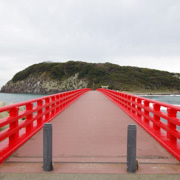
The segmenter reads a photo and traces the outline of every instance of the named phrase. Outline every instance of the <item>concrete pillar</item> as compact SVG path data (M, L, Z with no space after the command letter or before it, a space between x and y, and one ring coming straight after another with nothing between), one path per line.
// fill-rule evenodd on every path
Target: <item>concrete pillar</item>
M53 169L52 164L52 124L50 123L44 123L43 132L43 170L46 171L51 171Z
M127 146L127 171L132 173L136 172L137 168L136 153L136 125L128 125L128 131Z

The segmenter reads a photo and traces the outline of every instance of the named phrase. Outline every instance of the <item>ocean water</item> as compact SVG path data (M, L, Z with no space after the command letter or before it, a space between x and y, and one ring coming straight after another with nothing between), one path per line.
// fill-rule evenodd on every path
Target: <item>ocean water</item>
M143 95L142 97L154 100L161 102L168 103L166 104L171 104L176 106L180 106L180 95Z
M9 105L11 103L16 103L29 100L35 99L41 97L45 96L47 95L27 94L22 94L4 93L0 93L0 101L6 102L4 103L7 105ZM143 97L154 100L161 102L162 102L174 105L180 107L180 95L145 95L141 96ZM161 111L167 113L167 108L162 106L161 109ZM180 112L178 112L177 115L178 118L180 118ZM166 123L167 123L167 121L161 118L162 121ZM153 104L150 104L150 107L153 107ZM180 126L179 126L176 128L180 130Z
M6 103L7 106L10 103L16 103L28 100L34 99L45 96L47 95L31 94L21 94L5 93L0 93L0 101L2 101ZM141 96L143 97L154 100L167 103L170 104L178 106L180 106L180 95L145 95Z
M7 105L9 105L11 103L16 103L29 100L35 99L41 97L45 96L47 95L32 94L21 94L5 93L0 93L0 101L6 102L4 103Z
M180 107L180 95L146 95L142 97L158 101L160 102L164 102L165 103L174 105ZM161 111L167 113L167 108L163 107L161 107ZM177 112L177 117L180 118L180 112ZM161 118L163 122L167 123L167 121L166 121ZM176 128L180 130L180 126L179 126ZM150 104L151 107L154 107L152 106L154 105Z

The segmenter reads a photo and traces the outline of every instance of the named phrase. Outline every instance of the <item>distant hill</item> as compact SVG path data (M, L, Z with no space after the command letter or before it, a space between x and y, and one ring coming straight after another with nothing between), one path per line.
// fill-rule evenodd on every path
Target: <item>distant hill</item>
M17 73L6 85L2 87L1 92L24 93L54 93L69 90L83 88L87 87L92 89L96 89L101 87L101 85L109 85L109 89L114 89L122 91L137 92L172 92L176 93L180 92L180 74L165 72L167 71L162 71L144 68L133 67L129 66L120 66L115 64L107 63L91 63L70 61L64 63L46 62L35 64Z

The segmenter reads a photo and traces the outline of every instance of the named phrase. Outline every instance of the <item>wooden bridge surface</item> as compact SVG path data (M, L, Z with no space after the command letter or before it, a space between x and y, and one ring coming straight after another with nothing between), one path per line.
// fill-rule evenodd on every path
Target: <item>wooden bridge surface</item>
M126 174L127 135L127 128L128 124L136 124L133 120L118 107L100 92L96 91L89 91L81 97L52 121L51 121L53 128L53 153L54 171L51 173L101 173ZM139 162L139 167L138 174L162 174L166 173L173 174L180 174L180 163L146 132L137 124L137 159ZM42 169L43 135L41 130L27 142L22 146L4 163L0 167L0 172L43 172Z

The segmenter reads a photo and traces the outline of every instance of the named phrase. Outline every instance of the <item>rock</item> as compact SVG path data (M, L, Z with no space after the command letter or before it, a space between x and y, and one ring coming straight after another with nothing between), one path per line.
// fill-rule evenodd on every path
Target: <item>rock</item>
M10 125L6 125L0 128L0 132L10 127L8 126Z
M20 106L22 107L19 107L19 112L21 112L25 111L25 107L24 106Z
M0 119L1 119L5 118L9 116L9 114L6 110L5 112L1 112L0 115ZM8 125L1 127L0 130L1 131L9 127L9 125Z
M88 84L85 80L79 79L78 76L79 75L78 73L62 81L53 79L51 78L47 75L46 76L43 74L39 76L30 75L25 79L21 81L13 82L12 80L8 82L5 86L3 86L1 90L2 92L11 93L22 93L41 94L52 94L64 91L71 90L75 89L86 88Z
M1 112L0 115L0 119L1 119L5 118L9 116L9 114L6 110L5 112ZM1 127L0 130L1 131L9 127L9 125L8 125ZM1 101L0 102L0 107L6 106L5 105L5 103Z
M11 105L15 103L11 102L8 104Z
M5 112L1 112L0 115L0 119L1 119L5 118L9 116L9 114L6 110Z
M5 106L5 102L1 101L0 102L0 107L1 107Z

